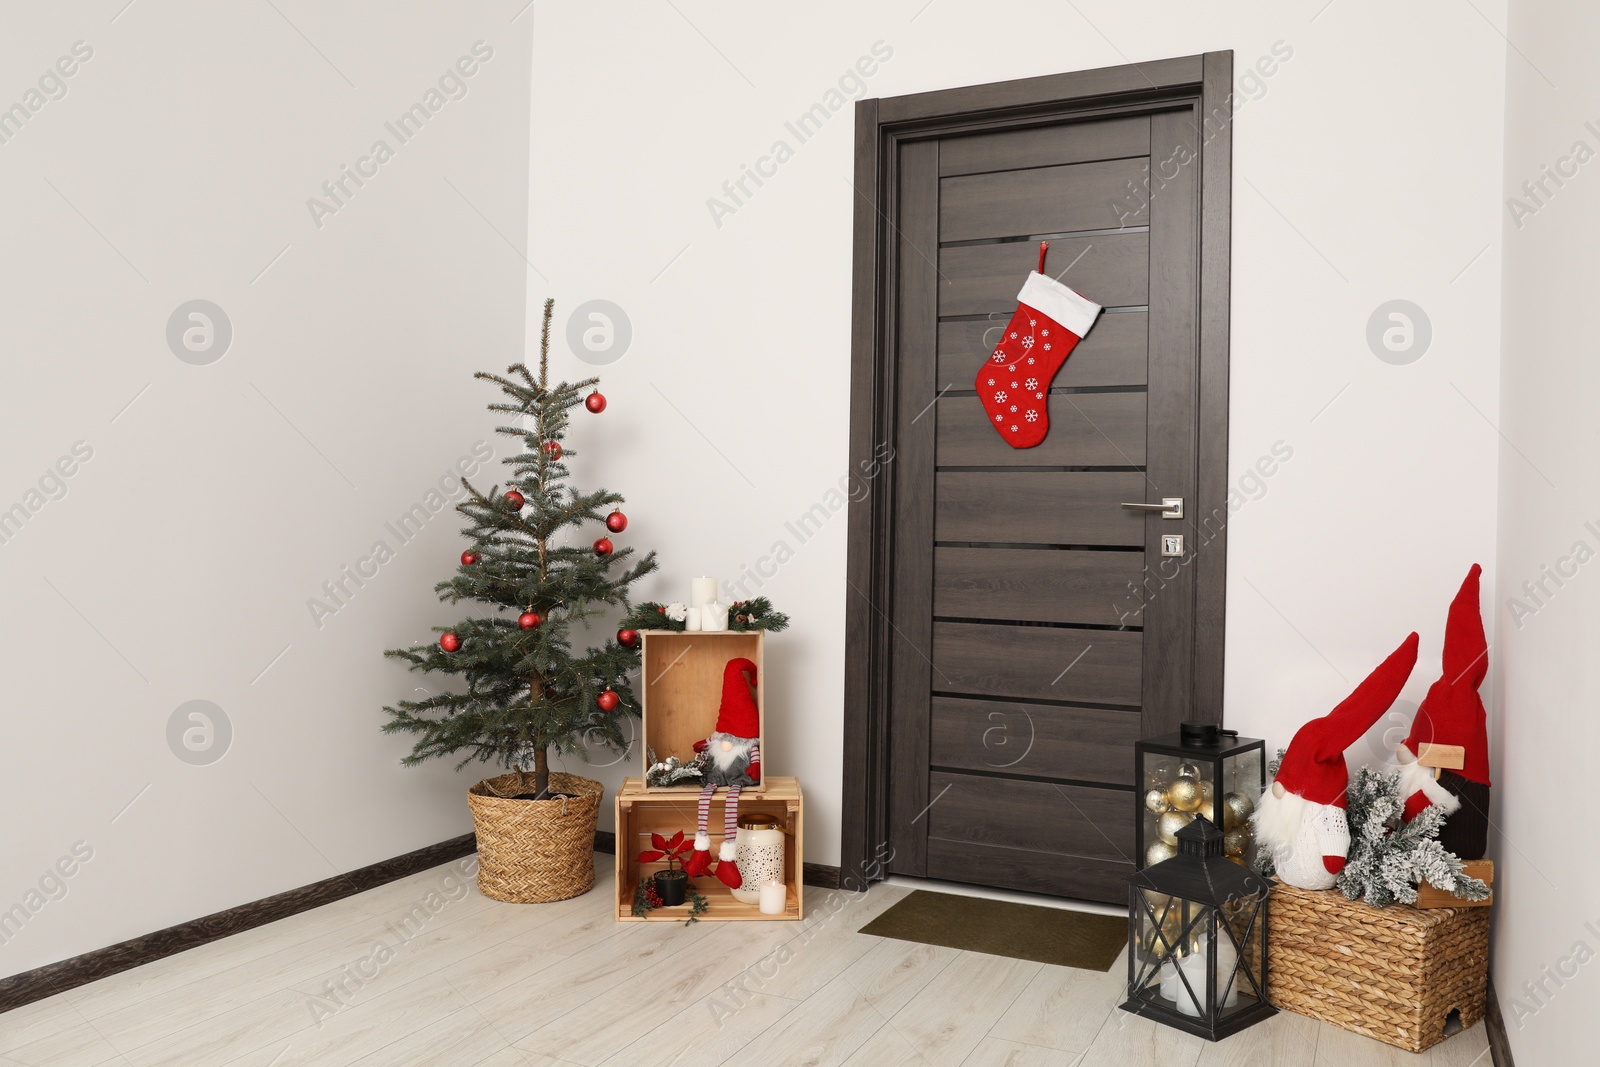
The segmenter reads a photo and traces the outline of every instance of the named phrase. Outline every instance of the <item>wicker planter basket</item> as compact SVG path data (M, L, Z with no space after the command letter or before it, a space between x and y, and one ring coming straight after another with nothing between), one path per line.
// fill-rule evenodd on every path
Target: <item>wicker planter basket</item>
M474 822L479 860L478 885L483 894L502 901L525 903L557 901L580 895L594 886L594 840L603 786L599 782L573 775L553 772L549 775L550 791L570 794L570 799L538 801L509 799L519 793L533 792L533 774L509 773L483 780L469 789L469 802Z
M1449 1016L1458 1011L1460 1029L1475 1025L1485 1014L1490 908L1419 910L1399 903L1382 909L1347 900L1338 890L1312 891L1275 883L1270 895L1268 934L1268 998L1272 1004L1414 1052L1425 1050L1456 1031Z

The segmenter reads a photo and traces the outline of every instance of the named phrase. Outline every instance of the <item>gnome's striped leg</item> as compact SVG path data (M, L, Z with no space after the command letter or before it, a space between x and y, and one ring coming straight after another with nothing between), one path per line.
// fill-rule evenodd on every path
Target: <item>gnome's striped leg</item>
M689 857L683 861L683 868L688 875L695 878L708 872L710 865L709 836L707 831L710 804L718 786L714 784L707 783L698 799L698 811L697 832L694 843L694 848Z
M725 800L725 835L719 851L719 861L715 873L718 878L732 890L742 886L742 878L735 861L738 818L738 802L742 785L734 784L729 787ZM702 804L707 806L702 808L701 819L703 825L707 815L708 801L703 793Z

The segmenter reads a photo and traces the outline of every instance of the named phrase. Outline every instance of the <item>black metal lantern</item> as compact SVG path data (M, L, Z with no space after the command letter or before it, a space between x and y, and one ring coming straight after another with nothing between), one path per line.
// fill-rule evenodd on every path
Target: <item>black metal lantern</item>
M1177 833L1178 855L1127 877L1130 887L1128 998L1122 1009L1210 1040L1216 1041L1276 1014L1267 1000L1266 932L1269 882L1260 875L1228 859L1223 853L1224 832L1204 817L1197 817Z
M1253 847L1250 818L1265 787L1265 744L1261 739L1241 737L1214 724L1185 722L1178 733L1135 742L1136 863L1142 868L1164 861L1176 853L1176 833L1196 817L1202 816L1223 828L1225 854L1241 864L1248 864Z

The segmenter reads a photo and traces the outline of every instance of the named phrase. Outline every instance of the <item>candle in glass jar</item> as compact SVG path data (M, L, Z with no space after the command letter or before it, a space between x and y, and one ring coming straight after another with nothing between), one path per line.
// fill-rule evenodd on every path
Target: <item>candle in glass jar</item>
M690 607L701 607L706 604L715 601L717 597L718 581L716 577L699 577L691 579L691 588Z
M761 914L774 915L780 915L785 912L787 895L786 888L782 883L775 880L771 880L761 885L760 892L759 910Z

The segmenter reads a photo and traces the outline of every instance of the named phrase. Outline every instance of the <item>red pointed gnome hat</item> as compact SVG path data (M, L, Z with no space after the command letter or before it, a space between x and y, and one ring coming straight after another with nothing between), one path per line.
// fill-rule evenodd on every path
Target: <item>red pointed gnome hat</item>
M1406 745L1415 756L1423 743L1461 746L1465 751L1465 763L1459 773L1470 781L1490 786L1486 712L1478 690L1488 672L1488 647L1480 610L1480 565L1474 564L1449 607L1443 648L1441 677L1431 686L1416 715Z
M1415 631L1329 714L1305 723L1291 740L1275 780L1285 789L1315 803L1345 807L1348 771L1343 752L1366 732L1387 711L1402 690L1416 662L1419 638Z
M722 695L715 727L715 731L743 738L756 738L759 734L759 713L750 689L757 677L756 663L743 657L730 660L725 666Z

